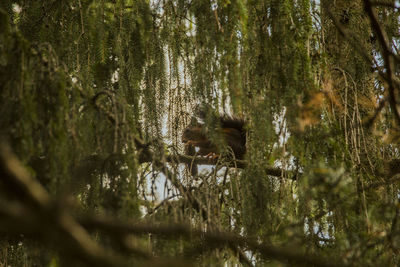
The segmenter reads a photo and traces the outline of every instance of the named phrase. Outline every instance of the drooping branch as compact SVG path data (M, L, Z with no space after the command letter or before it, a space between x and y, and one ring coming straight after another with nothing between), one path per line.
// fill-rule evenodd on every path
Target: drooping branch
M81 219L79 224L76 220L62 204L55 201L36 180L29 175L7 146L2 144L0 148L0 175L3 187L12 192L20 192L25 200L20 204L11 205L7 207L3 205L0 206L0 230L7 231L11 229L13 233L35 233L42 236L45 242L53 243L57 242L57 247L62 251L79 259L91 266L125 266L123 258L117 256L98 245L91 238L85 229L98 229L117 234L149 234L160 235L172 238L177 237L183 237L187 239L200 238L204 242L215 247L227 246L237 248L242 247L255 252L259 252L264 258L273 259L286 262L291 261L302 264L310 264L316 266L345 266L341 263L337 264L329 260L297 252L287 248L282 248L261 244L257 241L229 232L195 229L182 225L129 224L98 217L88 217ZM250 262L247 258L244 262ZM242 257L246 254L240 253ZM63 242L56 241L63 240Z
M372 27L377 35L380 44L382 48L382 55L386 72L379 68L377 69L378 73L388 84L388 101L383 101L380 104L372 118L368 121L367 125L373 121L386 104L388 102L394 114L396 121L400 126L400 114L397 106L397 102L395 92L399 85L399 83L394 74L394 55L391 51L389 43L389 40L385 31L379 23L376 12L373 9L373 3L368 0L364 0L364 8L370 20ZM324 9L341 35L342 35L362 58L368 63L374 62L376 66L378 66L377 62L371 55L367 53L365 47L362 46L362 42L355 40L355 34L345 29L335 16L332 13L328 5L328 1L322 1L321 5Z
M292 261L300 264L316 266L346 266L346 264L337 260L332 260L322 257L310 255L306 255L302 253L289 248L276 247L271 245L267 245L250 238L246 238L236 234L228 232L211 230L205 231L201 229L194 229L188 226L180 224L166 225L143 223L139 224L135 223L118 222L104 217L87 217L82 219L81 223L84 227L98 229L108 232L118 234L129 233L137 235L149 234L162 236L166 238L170 238L183 237L190 240L194 238L200 238L204 242L210 246L225 246L233 244L237 246L244 247L254 252L259 252L263 258L269 259L273 259L281 261Z
M376 12L373 8L370 0L364 0L364 8L370 19L371 24L376 34L378 39L381 46L382 54L386 71L386 78L388 85L389 100L390 106L393 112L398 125L400 125L400 116L399 111L397 106L397 102L395 92L396 88L394 72L394 61L393 54L390 47L388 37L385 30L383 29L378 20Z
M138 139L136 139L136 145L141 149L140 151L139 162L153 162L154 166L162 172L176 189L180 192L180 195L184 197L184 199L190 203L195 210L201 214L204 220L210 222L209 220L210 216L207 208L193 195L192 191L188 189L177 179L176 174L170 172L165 162L170 162L179 163L183 161L176 160L176 157L166 156L163 161L158 157L155 156L149 148L149 145L145 145ZM251 262L239 247L231 246L239 255L239 260L246 266L252 266ZM192 161L191 157L181 156L185 158L183 163L187 163Z
M4 144L0 144L0 173L1 183L7 193L22 202L21 205L16 205L14 209L6 209L2 207L1 215L0 229L6 233L13 229L18 233L35 233L41 236L45 242L55 245L65 254L72 255L91 266L122 266L123 262L121 258L106 250L93 241L84 228L76 222L76 221L68 211L61 208L63 205L54 201L46 191L36 180L31 177L20 162L13 154L8 146Z

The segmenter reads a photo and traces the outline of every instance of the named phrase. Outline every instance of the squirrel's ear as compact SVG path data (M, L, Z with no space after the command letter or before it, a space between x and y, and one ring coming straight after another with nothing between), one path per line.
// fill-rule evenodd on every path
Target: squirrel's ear
M199 125L199 123L196 117L192 116L194 117L191 117L191 122L190 120L189 126L195 126Z

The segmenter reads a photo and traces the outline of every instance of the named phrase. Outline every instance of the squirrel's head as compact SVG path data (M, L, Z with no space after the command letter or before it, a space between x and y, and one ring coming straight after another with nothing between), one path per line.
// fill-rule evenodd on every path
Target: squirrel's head
M182 134L182 139L181 139L183 143L186 143L190 141L198 141L202 139L206 138L204 132L204 125L200 123L192 121L184 130Z

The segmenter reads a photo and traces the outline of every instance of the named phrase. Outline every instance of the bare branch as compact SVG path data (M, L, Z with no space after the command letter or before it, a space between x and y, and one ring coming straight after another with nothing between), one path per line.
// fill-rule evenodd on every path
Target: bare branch
M212 159L205 157L201 157L181 155L169 155L165 157L166 162L175 163L195 164L202 165L215 165L218 163L218 159ZM275 167L265 166L263 169L267 175L278 177L286 177L285 173L289 179L296 180L302 174L291 171L289 171L279 168ZM141 151L139 155L139 163L152 162L154 161L154 154L147 148ZM227 167L234 167L242 169L247 167L248 163L246 160L236 160L230 162Z

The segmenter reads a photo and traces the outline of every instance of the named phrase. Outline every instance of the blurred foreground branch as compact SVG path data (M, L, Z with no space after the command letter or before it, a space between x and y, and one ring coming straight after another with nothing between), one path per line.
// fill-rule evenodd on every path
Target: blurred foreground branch
M0 170L1 186L4 191L15 199L21 202L21 205L17 204L4 206L1 206L0 213L0 229L6 233L10 233L10 229L16 234L21 233L36 234L44 241L55 246L61 252L80 260L84 263L91 266L122 266L122 260L118 257L107 251L94 242L84 228L76 222L76 221L68 211L61 208L59 204L52 200L50 196L40 184L36 180L32 178L12 152L8 146L4 144L0 144Z
M259 252L262 257L266 259L273 259L285 262L289 261L308 266L347 266L338 260L333 261L319 256L310 255L306 255L292 248L282 248L264 244L254 239L243 237L237 234L221 231L204 231L200 229L193 229L188 226L179 224L171 225L167 225L143 223L142 224L134 223L124 223L98 216L96 217L86 217L81 220L82 225L88 228L99 229L109 233L120 234L133 234L137 235L148 234L163 236L165 238L171 238L182 237L186 239L201 238L208 246L213 247L232 245L238 245L254 252Z
M56 202L36 180L32 178L6 145L0 144L0 167L1 189L8 193L8 197L15 199L8 205L0 205L0 230L7 234L33 234L45 243L55 246L61 253L80 261L89 266L127 266L127 260L105 249L94 242L87 231L97 229L119 236L133 234L141 235L146 234L158 235L168 238L183 238L187 239L200 238L205 244L213 247L241 247L254 252L258 252L263 258L279 260L285 262L289 261L304 265L323 266L344 266L344 264L312 255L307 255L289 248L281 248L263 244L259 241L243 237L233 233L199 229L194 229L184 225L159 225L124 223L99 217L85 217L78 222L66 208L62 208L62 203ZM173 266L179 266L181 261L176 261Z

